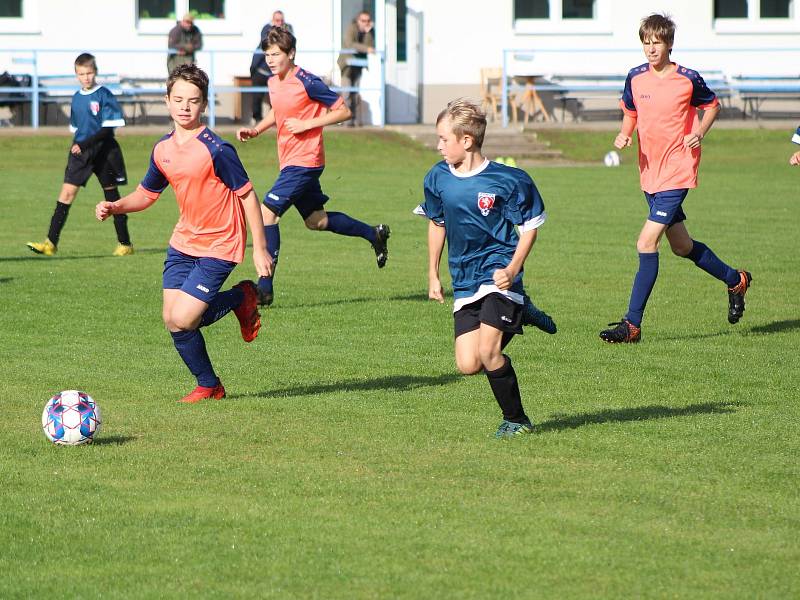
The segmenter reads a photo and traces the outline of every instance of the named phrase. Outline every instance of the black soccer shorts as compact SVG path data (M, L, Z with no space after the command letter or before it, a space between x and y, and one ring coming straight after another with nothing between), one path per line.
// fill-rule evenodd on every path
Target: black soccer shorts
M522 305L516 303L499 293L492 293L463 307L454 314L454 332L456 338L464 334L479 328L482 322L506 333L513 334L522 334Z
M64 177L64 183L85 187L93 172L103 187L127 185L127 174L121 149L116 140L112 137L94 145L84 151L79 155L69 154Z

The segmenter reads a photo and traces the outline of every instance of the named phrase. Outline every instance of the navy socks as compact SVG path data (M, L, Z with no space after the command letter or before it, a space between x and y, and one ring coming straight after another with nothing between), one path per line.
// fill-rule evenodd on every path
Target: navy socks
M635 326L640 328L644 310L657 278L659 266L659 255L657 251L653 253L639 253L639 269L635 277L631 294L628 311L625 318Z
M238 288L231 288L233 289L218 293L208 307L204 314L202 315L199 327L207 326L217 321L236 308L240 305L244 298L244 293L242 289Z
M203 337L199 330L170 332L176 349L186 365L196 378L199 386L208 387L215 387L219 382L208 355Z
M327 230L337 234L356 237L361 237L373 244L376 240L374 228L343 213L335 212L327 212L328 221Z
M718 258L711 249L701 242L693 240L693 246L691 251L684 257L695 263L695 265L716 278L726 283L728 287L733 287L739 283L740 277L737 271L729 266Z
M264 230L266 242L266 247L267 253L273 258L273 272L271 277L260 277L258 281L258 287L262 292L272 294L273 292L273 280L277 266L281 241L280 234L279 223L269 225L265 225Z

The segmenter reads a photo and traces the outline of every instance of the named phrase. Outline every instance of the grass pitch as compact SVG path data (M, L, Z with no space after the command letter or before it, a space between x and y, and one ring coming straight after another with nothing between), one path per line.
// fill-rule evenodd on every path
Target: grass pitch
M33 256L23 244L44 239L63 173L67 137L0 137L3 159L0 241L0 362L5 386L0 471L0 597L215 597L324 598L789 597L797 594L800 523L799 439L800 325L797 225L799 172L786 164L792 149L785 132L715 130L705 141L699 186L685 203L690 232L731 264L754 272L745 317L737 326L727 325L725 287L663 247L660 274L646 314L641 345L608 347L596 334L624 313L636 265L635 239L646 215L632 148L619 168L536 169L533 173L550 214L527 265L526 281L535 301L558 321L555 337L529 330L510 347L528 413L538 426L536 435L503 443L491 438L500 416L484 377L459 377L453 365L451 308L426 301L425 221L410 213L421 197L421 179L438 156L397 136L369 132L329 133L323 187L332 199L327 208L392 226L388 267L378 271L371 248L360 240L306 231L294 210L284 217L276 300L255 343L243 344L233 315L203 331L229 398L185 407L174 402L195 385L160 322L161 272L165 247L178 213L170 190L150 209L129 219L136 255L115 259L113 224L95 222L92 208L102 197L96 180L78 195L55 258ZM103 408L104 428L93 447L57 448L45 441L38 420L50 394L70 387L88 391ZM237 146L260 195L278 173L273 142L265 139ZM160 135L120 135L132 186L144 175L152 145ZM597 148L598 166L613 133L559 133L564 147ZM255 275L249 255L229 283Z

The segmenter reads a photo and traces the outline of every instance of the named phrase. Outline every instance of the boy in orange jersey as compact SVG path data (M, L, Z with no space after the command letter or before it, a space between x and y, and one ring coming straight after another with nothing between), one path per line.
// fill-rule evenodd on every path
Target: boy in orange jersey
M618 150L630 146L634 129L638 130L640 181L651 211L638 237L639 269L634 280L627 315L619 322L609 324L612 328L600 332L600 338L609 343L634 343L640 341L643 312L658 275L658 248L661 239L665 232L671 248L676 255L690 259L700 268L727 285L729 298L728 320L732 325L739 321L745 310L744 296L752 280L750 272L735 270L720 260L705 244L691 238L683 222L687 218L681 207L689 189L696 187L701 141L710 129L720 110L718 99L697 72L671 62L670 57L674 39L675 24L668 16L654 14L642 19L639 35L648 62L631 70L628 75L620 104L624 114L621 130L614 143ZM702 122L697 115L697 108L704 110Z
M259 276L269 276L272 266L270 257L266 254L262 220L257 197L234 148L202 124L200 118L206 107L208 94L208 77L196 64L178 66L168 77L166 101L175 129L156 143L152 152L149 170L135 192L115 202L100 202L96 208L96 216L101 221L112 215L141 211L152 205L167 186L172 184L181 215L171 237L163 274L163 318L180 356L197 380L197 388L179 401L192 404L207 398L222 399L225 395L225 389L213 369L200 328L212 324L232 310L239 321L243 339L247 342L254 340L261 325L257 305L257 293L254 281L243 281L224 292L219 292L224 281L244 256L246 241L245 219L253 237L253 259Z
M363 238L371 244L375 252L378 268L384 267L388 256L387 242L390 234L389 226L382 224L373 227L339 212L326 212L324 206L329 198L322 192L319 179L324 169L323 127L351 119L351 113L340 96L331 90L316 76L295 65L296 39L292 33L283 28L272 28L262 44L268 66L273 74L268 83L272 108L265 118L252 128L238 129L237 138L243 142L256 137L271 127L276 125L280 173L272 188L263 199L262 212L267 250L273 261L273 274L259 279L259 300L262 305L270 305L273 300L273 277L280 247L279 219L291 206L295 206L309 229Z

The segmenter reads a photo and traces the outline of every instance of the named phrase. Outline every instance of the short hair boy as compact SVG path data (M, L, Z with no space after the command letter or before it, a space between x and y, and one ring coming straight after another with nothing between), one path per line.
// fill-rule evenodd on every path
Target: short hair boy
M70 128L74 135L69 153L62 186L51 221L47 237L43 242L28 242L27 246L35 253L50 256L56 254L61 232L80 187L84 187L94 172L101 185L106 200L113 202L121 198L117 187L128 183L122 151L114 136L115 128L125 126L124 115L115 97L106 87L96 84L97 68L95 56L83 52L74 61L75 74L82 88L73 95L71 103ZM116 256L132 255L133 250L127 225L127 215L120 214L113 217L118 243L112 254Z
M439 265L445 241L448 246L448 259L454 294L455 355L458 370L467 375L485 372L494 396L502 411L503 419L495 434L499 439L532 432L533 427L523 408L517 377L509 357L501 352L516 334L522 334L523 290L522 272L524 263L546 218L543 201L531 177L522 170L489 161L480 153L486 126L486 117L477 106L465 100L454 100L437 117L438 149L444 159L431 168L424 180L424 202L418 209L428 218L429 298L443 302Z
M279 218L294 204L308 229L333 232L339 235L361 237L370 243L375 253L378 267L384 267L388 256L389 226L382 224L373 227L340 212L326 212L324 206L330 198L322 192L319 180L325 168L323 140L323 127L348 120L351 115L342 98L323 83L320 78L295 65L296 39L292 33L280 27L271 29L262 44L272 76L268 81L273 106L264 119L251 128L242 128L237 131L237 138L243 142L256 137L271 127L276 125L280 173L272 188L264 197L262 209L268 253L276 267L280 246ZM273 276L259 278L259 296L261 305L270 305L273 300Z
M665 233L674 254L691 260L698 267L726 284L728 288L728 320L732 325L739 321L745 310L745 295L753 278L749 272L732 268L718 258L705 244L691 238L684 224L686 216L681 206L690 188L696 187L702 140L710 129L720 110L719 101L698 72L670 61L676 25L669 16L654 13L642 20L639 33L647 63L631 69L627 77L620 105L624 114L621 129L614 142L618 150L630 146L634 129L638 130L640 182L650 209L637 242L639 269L634 280L628 311L621 321L609 324L610 328L600 332L601 339L610 343L635 343L641 340L641 325L646 304L657 278L659 262L658 246ZM705 111L702 120L698 117L697 108Z
M197 387L180 401L186 403L195 403L207 398L222 399L225 395L225 390L211 363L200 328L212 324L232 310L239 321L242 336L245 342L253 342L261 325L254 281L243 281L220 293L224 281L244 256L247 235L245 220L253 237L253 258L258 275L268 275L272 265L265 251L261 214L256 194L234 148L201 123L201 115L207 105L208 76L195 64L179 65L169 76L165 100L175 129L155 143L147 173L135 191L115 203L101 201L96 208L96 217L103 221L107 216L144 210L156 201L167 185L172 185L178 204L180 216L169 243L163 274L163 320L172 337L177 351L197 381Z

